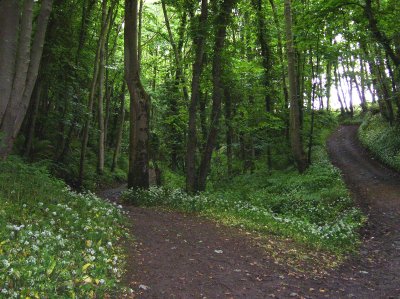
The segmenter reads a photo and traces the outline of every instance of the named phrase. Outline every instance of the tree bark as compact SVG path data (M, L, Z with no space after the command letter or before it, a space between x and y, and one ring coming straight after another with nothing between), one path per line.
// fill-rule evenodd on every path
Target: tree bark
M35 90L33 94L32 113L31 120L29 125L28 132L25 144L25 149L24 156L26 157L30 157L33 145L33 141L35 136L36 123L39 110L39 106L41 97L42 87L42 83L40 79L38 79L36 85Z
M258 25L258 41L261 47L262 65L264 70L264 74L265 100L265 107L267 113L272 113L274 104L272 101L272 95L271 97L272 88L271 84L272 78L272 69L271 48L269 44L269 38L266 32L267 31L265 18L263 13L264 11L262 3L262 0L253 0L253 5L255 8L257 17ZM271 147L268 143L267 148L267 165L269 170L273 169L272 168L272 162ZM279 44L279 37L278 42Z
M232 96L230 91L229 88L225 87L224 97L225 99L225 112L226 134L226 144L227 150L226 148L227 162L227 170L228 176L232 176L232 167L233 153L232 149L233 137L233 128L232 123L233 119L232 110Z
M188 136L186 160L186 191L190 193L197 191L196 176L196 158L197 138L196 117L198 104L200 96L200 81L203 68L205 46L207 29L208 9L208 0L202 0L200 21L197 30L197 34L194 41L195 47L195 61L193 65L193 71L191 87L191 97L189 107Z
M122 140L123 131L125 119L125 96L126 84L127 83L123 82L121 90L120 99L120 107L119 116L120 120L117 133L117 137L116 141L115 146L111 168L111 171L114 172L117 165L118 159L120 153Z
M219 122L221 111L221 100L223 96L223 88L222 75L223 71L222 58L222 53L224 48L227 29L232 9L236 2L236 0L224 0L221 6L220 11L216 19L216 33L213 53L214 53L212 70L213 82L213 99L211 118L207 141L202 157L199 170L198 185L198 191L205 191L207 178L210 168L212 154L214 149L219 129Z
M36 30L32 41L31 42L32 24L32 10L33 0L26 0L24 6L21 23L8 19L11 17L18 19L19 7L10 0L2 0L0 3L0 24L5 26L0 33L0 37L10 38L10 40L0 44L0 62L5 63L0 72L0 89L3 93L0 96L0 159L5 159L11 151L18 133L20 129L29 105L38 74L48 22L52 7L52 0L43 0L37 20ZM18 45L16 41L18 29L20 34ZM10 33L16 36L9 36ZM11 15L1 15L4 13Z
M344 116L346 111L345 110L342 99L341 98L339 90L338 77L337 63L335 63L334 68L334 73L335 87L337 91L338 100L340 104L341 114L343 116Z
M19 8L18 1L12 0L2 0L0 3L0 38L2 42L0 44L0 63L1 67L0 76L0 128L1 126L2 120L9 101L12 88L15 71L15 64L18 42L19 18ZM0 140L1 142L1 135Z
M99 37L97 45L97 49L94 64L93 78L92 79L89 94L88 106L87 113L84 125L82 141L81 146L81 151L79 168L78 181L78 187L81 187L83 182L84 176L86 155L88 142L89 138L89 134L90 126L93 115L93 109L95 93L97 84L99 79L100 68L100 58L102 49L104 49L105 38L106 36L106 31L108 27L107 23L109 19L111 14L111 10L108 11L106 17L104 17L107 1L104 1L102 5L102 20Z
M287 48L288 64L289 92L290 104L290 138L293 155L297 165L298 171L302 174L308 167L307 159L304 152L301 136L300 110L297 91L296 72L296 64L295 51L292 27L292 19L291 0L284 0L285 11L286 37Z
M139 72L140 68L138 56L138 0L125 0L125 31L124 35L125 43L125 77L130 95L130 135L128 184L128 188L132 188L136 189L141 188L147 189L149 185L149 105L150 99L141 82Z

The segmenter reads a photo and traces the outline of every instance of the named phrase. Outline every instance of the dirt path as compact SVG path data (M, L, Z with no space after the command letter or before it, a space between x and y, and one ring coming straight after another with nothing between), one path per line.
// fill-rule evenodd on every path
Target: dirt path
M300 298L400 298L400 177L368 157L355 140L357 127L350 126L340 128L331 138L328 143L330 154L335 165L342 169L345 179L357 201L370 216L369 225L364 233L365 239L362 246L360 255L350 260L338 269L324 274L300 272L284 262L278 262L276 252L266 251L264 247L266 240L260 241L253 236L193 215L127 206L133 226L132 233L136 239L136 245L129 248L128 270L125 281L134 291L132 298ZM119 196L121 189L104 191L101 196L116 200Z

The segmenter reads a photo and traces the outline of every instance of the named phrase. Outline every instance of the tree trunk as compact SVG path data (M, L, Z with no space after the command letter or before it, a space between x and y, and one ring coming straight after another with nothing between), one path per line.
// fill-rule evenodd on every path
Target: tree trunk
M141 82L139 73L140 67L138 54L138 0L125 0L125 31L124 35L125 43L125 77L130 95L130 108L129 161L128 188L132 188L136 189L141 188L147 189L149 185L149 107L150 99Z
M99 131L98 146L98 152L97 171L100 175L104 172L104 168L105 140L105 133L104 114L103 107L104 97L104 93L103 89L104 87L105 59L105 42L100 49L99 66L98 90L98 127ZM106 1L102 2L106 4Z
M361 95L361 106L363 113L366 113L368 108L368 105L366 100L365 91L365 72L363 60L362 59L360 54L359 59L360 67L361 67L360 71Z
M33 101L32 105L33 105L31 120L29 126L28 132L25 144L25 149L24 156L26 157L30 157L35 133L36 123L39 110L39 106L40 102L42 87L42 83L40 79L39 78L36 84L35 89L35 90L33 94Z
M215 146L219 128L219 122L221 111L221 100L223 96L223 91L222 74L223 70L222 59L222 53L224 48L226 35L231 12L237 0L224 0L221 6L220 11L216 19L216 34L215 38L213 64L212 68L213 86L213 99L211 118L210 127L206 144L202 157L199 170L198 185L198 191L205 191L207 178L210 168L212 154Z
M381 44L387 55L392 59L394 63L397 68L400 66L400 55L396 55L398 54L393 50L391 46L391 42L385 34L379 30L378 26L378 22L375 17L372 6L372 0L366 0L365 3L364 10L364 14L368 21L369 28L377 42Z
M272 83L271 85L272 77L272 68L271 49L269 43L269 39L266 33L266 25L265 18L263 13L264 11L262 3L262 0L253 0L253 5L256 9L258 25L258 41L261 47L262 64L264 71L265 102L266 112L270 114L273 110L273 105L271 93L272 91ZM269 143L267 146L267 165L269 170L273 169L272 168L272 164L271 147Z
M114 172L117 165L118 159L120 153L122 140L124 124L125 120L125 96L126 84L127 83L123 82L121 90L120 101L120 107L119 116L120 120L117 133L117 137L116 141L115 146L111 168L111 171Z
M227 162L227 170L228 176L232 176L232 166L233 154L232 150L233 136L233 130L232 123L233 119L232 112L232 98L231 93L229 89L225 87L224 95L225 101L225 112L226 134L226 144L227 150L226 148Z
M78 181L77 180L78 187L81 187L83 182L84 176L86 155L88 142L89 138L89 134L90 126L93 115L93 109L94 101L96 86L99 80L99 75L101 67L100 64L100 60L101 52L104 48L106 33L108 27L107 23L111 15L111 11L109 10L106 17L104 17L107 1L104 1L102 5L102 21L101 25L99 39L98 39L96 55L94 63L94 70L93 77L91 83L89 95L88 106L87 113L84 126L81 147L81 151L79 168Z
M294 43L292 27L292 21L291 0L284 0L285 8L284 16L285 14L286 34L287 45L288 67L289 88L290 108L290 138L293 155L300 173L303 173L308 167L307 159L304 152L301 136L300 110L297 92L296 71L296 64Z
M197 191L196 176L196 159L197 137L196 121L197 107L200 96L200 81L203 68L205 46L207 29L208 9L208 0L202 0L201 9L201 14L197 34L194 41L195 47L195 61L193 65L193 71L191 89L191 97L189 107L188 136L186 160L186 190L190 193Z
M37 21L35 33L32 42L31 40L32 30L33 0L26 0L22 14L21 23L18 23L19 8L16 1L6 0L0 1L0 37L3 41L0 44L0 62L2 67L0 73L0 159L5 159L11 151L26 114L38 74L48 22L50 16L52 5L52 0L43 0L41 6ZM19 32L19 41L16 40Z
M12 89L15 70L15 63L18 44L19 18L19 6L18 1L12 0L2 0L0 3L0 38L2 42L0 44L0 63L1 67L0 76L0 129L2 123L3 117L10 99L10 95ZM2 140L0 135L0 142ZM0 143L0 149L2 146Z
M281 27L280 23L276 6L274 0L269 0L272 9L274 21L276 27L278 31L277 35L278 39L278 48L279 60L281 67L281 76L282 86L285 102L285 107L288 108L289 98L288 88L287 85L286 81L287 81L285 69L283 45L282 38Z
M335 87L337 91L338 100L340 104L341 114L343 116L344 116L346 111L345 110L342 99L341 100L339 89L338 77L337 62L334 66L334 71Z

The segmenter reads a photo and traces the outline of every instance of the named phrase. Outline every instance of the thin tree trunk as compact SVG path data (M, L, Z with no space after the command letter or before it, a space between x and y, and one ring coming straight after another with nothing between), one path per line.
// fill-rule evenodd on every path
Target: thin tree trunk
M327 62L326 75L327 73L326 91L327 103L326 110L329 111L330 111L331 106L330 103L330 97L332 81L332 63L333 62L329 61Z
M105 42L100 49L99 66L98 89L98 106L97 104L98 112L98 127L99 131L98 146L98 153L97 170L98 174L102 174L104 172L105 138L105 133L104 114L103 107L104 93L103 89L104 87L105 57Z
M117 133L117 136L113 158L111 167L111 171L114 172L118 162L118 158L120 153L122 140L124 124L125 120L125 100L126 84L127 83L123 82L121 90L120 101L120 107L119 116L120 120Z
M360 54L359 58L360 68L360 72L361 94L361 106L363 113L366 113L368 108L368 105L366 100L365 91L365 72L363 60L362 59Z
M303 173L308 167L307 159L304 152L301 136L300 107L297 93L296 70L296 64L294 43L292 27L292 13L290 0L284 0L285 8L285 14L286 33L287 45L288 67L289 88L290 108L290 136L293 155L300 173Z
M253 0L253 5L256 9L258 25L258 41L261 47L262 63L264 71L265 102L266 112L270 114L273 110L273 105L271 93L272 89L271 83L272 79L272 68L271 49L269 43L268 37L266 33L266 24L263 12L264 11L262 3L262 0ZM269 170L273 169L272 168L272 161L271 148L270 144L267 144L267 165Z
M232 116L232 99L231 94L229 89L225 87L224 95L225 101L225 112L226 134L226 142L227 150L226 148L227 162L227 170L228 176L232 176L232 164L233 156L232 147L233 137Z
M342 99L341 100L340 94L338 80L338 75L337 62L334 67L334 74L335 82L335 86L337 93L339 104L340 102L341 115L344 116L346 111L345 110Z
M78 180L78 187L81 187L84 179L85 163L89 134L90 126L92 118L95 93L97 83L99 79L100 68L100 60L101 52L104 47L105 40L107 27L107 22L111 15L110 10L104 19L104 12L107 0L103 2L102 14L103 14L100 33L97 45L97 49L94 64L94 70L93 77L91 83L89 95L88 106L83 132L79 169Z
M33 95L33 101L32 105L33 105L31 120L29 126L27 137L25 145L25 149L24 156L26 157L30 157L32 149L35 132L36 127L36 123L39 110L39 106L40 102L42 87L42 83L40 79L38 79L36 85Z
M139 15L138 34L138 57L139 71L139 75L141 74L141 70L142 52L142 36L143 20L143 16L144 0L140 0L139 7Z
M284 64L285 66L284 59L284 55L282 38L281 27L276 6L274 2L274 0L269 0L272 9L274 21L276 27L278 32L277 36L278 40L278 48L279 60L281 67L281 76L282 86L285 102L285 107L288 108L289 106L289 95L288 91L286 74Z

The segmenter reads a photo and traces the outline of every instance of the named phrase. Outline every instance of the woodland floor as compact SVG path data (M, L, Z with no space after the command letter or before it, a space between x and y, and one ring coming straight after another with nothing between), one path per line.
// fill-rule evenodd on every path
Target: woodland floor
M135 292L129 298L329 298L400 298L400 176L376 162L357 142L357 126L341 126L331 137L328 142L329 153L334 164L342 170L346 182L358 204L369 217L368 224L362 233L363 239L359 254L351 257L341 265L332 270L324 270L323 264L330 261L330 257L306 249L300 249L289 240L282 240L273 236L262 237L254 233L245 232L235 228L230 228L198 216L156 209L126 206L132 225L132 233L135 238L135 245L128 246L128 263L125 281ZM101 196L117 201L122 188L101 192ZM300 261L296 258L299 254L304 256Z

